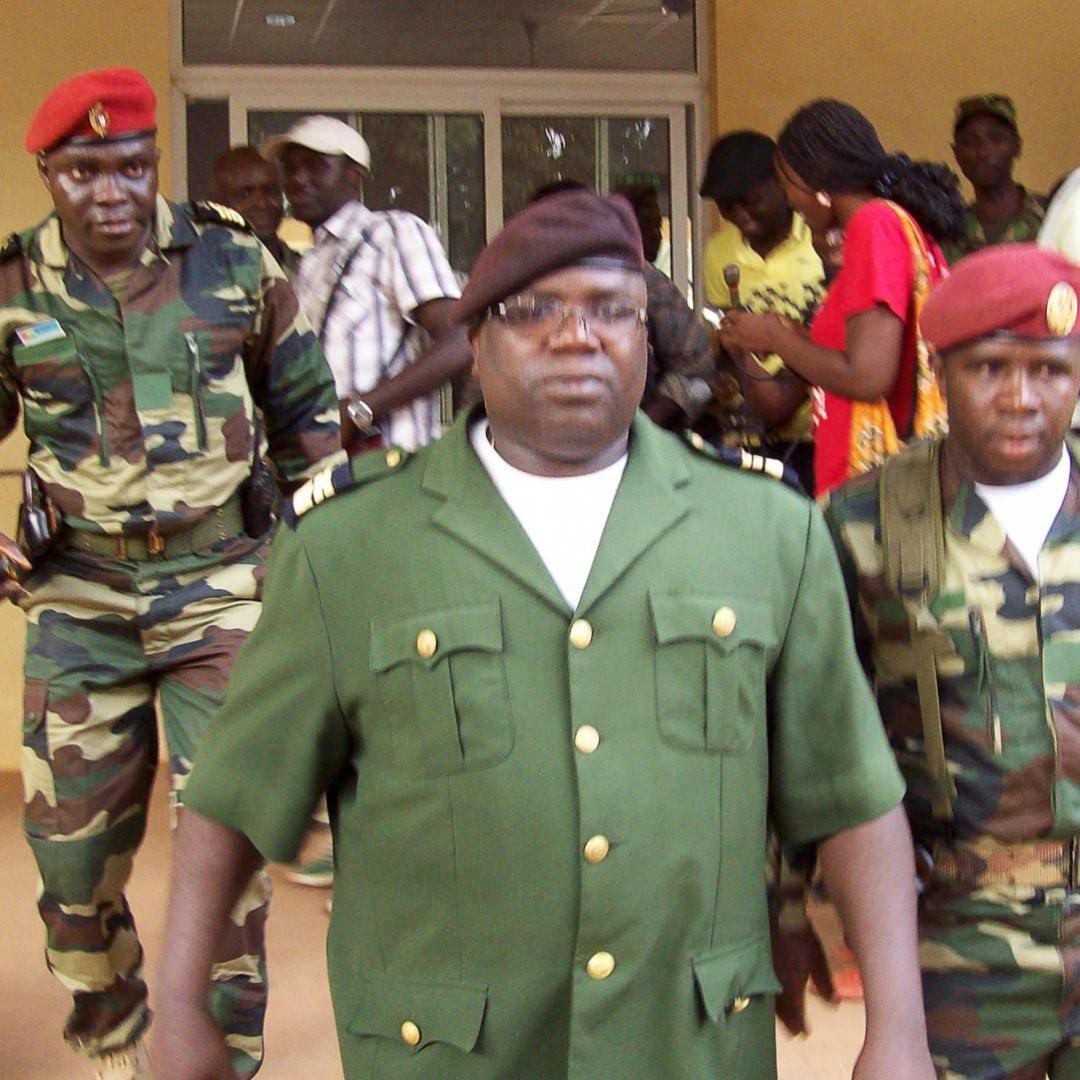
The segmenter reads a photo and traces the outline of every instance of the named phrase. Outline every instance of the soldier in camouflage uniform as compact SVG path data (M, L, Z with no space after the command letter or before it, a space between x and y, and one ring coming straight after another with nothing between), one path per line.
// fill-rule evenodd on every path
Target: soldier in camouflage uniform
M835 493L826 512L841 558L885 723L908 785L906 805L916 843L922 848L924 888L920 906L920 948L931 1048L941 1077L1028 1080L1080 1077L1080 896L1076 860L1080 830L1080 459L1064 442L1080 383L1079 268L1056 254L1023 244L987 249L968 258L931 294L921 322L950 405L950 434L932 451L914 446L879 473L859 477ZM922 526L908 528L888 510L900 468L910 469L918 454L926 463L917 488L906 491L906 512ZM905 574L917 592L924 572L936 563L918 611L902 588ZM922 645L935 654L936 673L918 694ZM930 555L943 537L940 559Z
M1013 170L1022 148L1015 105L1012 99L1002 94L987 94L963 99L956 104L953 151L958 165L974 189L975 199L966 209L963 236L941 245L949 264L989 245L1032 241L1036 239L1047 210L1047 197L1029 191L1013 179Z
M176 804L195 749L223 694L237 651L258 618L265 539L243 514L256 455L256 409L271 457L285 482L298 483L340 449L337 404L329 369L282 273L238 215L209 204L181 208L158 195L153 91L135 71L116 69L77 76L56 88L39 110L26 137L57 211L39 226L11 237L0 254L0 436L13 430L21 405L31 468L64 520L55 544L21 580L0 577L0 595L16 600L28 615L24 727L25 828L41 874L39 908L47 929L47 963L75 999L64 1037L95 1059L99 1077L148 1077L139 1038L148 1021L141 945L123 891L146 824L146 806L158 756L155 704L161 708ZM227 1031L238 1073L250 1076L260 1059L265 991L261 943L268 887L262 874L251 882L218 953L212 1009ZM0 536L9 569L29 571L29 561L9 538Z

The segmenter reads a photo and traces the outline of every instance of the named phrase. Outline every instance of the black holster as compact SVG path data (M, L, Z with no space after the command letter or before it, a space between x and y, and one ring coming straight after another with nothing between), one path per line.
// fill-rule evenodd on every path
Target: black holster
M47 556L58 540L62 525L62 517L54 502L46 493L38 475L29 467L23 471L23 499L18 516L16 540L35 567Z
M256 415L254 430L254 456L250 475L241 488L241 508L245 532L249 537L260 538L270 531L280 515L283 498L275 471L262 451L262 419Z

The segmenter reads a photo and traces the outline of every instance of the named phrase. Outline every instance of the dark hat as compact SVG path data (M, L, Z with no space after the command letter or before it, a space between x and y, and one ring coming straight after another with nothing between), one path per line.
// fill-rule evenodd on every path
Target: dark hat
M702 197L712 199L719 203L739 197L755 185L775 175L774 166L775 142L768 136L759 132L747 130L732 133L717 140L711 148L699 193Z
M925 340L939 353L998 332L1031 339L1055 339L1079 335L1078 300L1080 293L1080 267L1056 252L1041 248L1032 242L990 246L960 260L949 275L932 290L922 313L920 326Z
M26 150L35 154L66 142L103 142L135 137L156 130L156 95L143 75L131 68L109 68L82 73L60 83L46 97L31 120L24 142Z
M954 124L954 135L970 117L982 114L994 116L1006 123L1014 132L1018 133L1017 114L1015 104L1011 98L1002 94L985 94L962 99L956 105Z
M641 234L630 204L620 195L604 197L588 189L560 192L536 201L515 215L479 255L462 295L450 313L453 321L465 325L490 307L548 273L577 264L596 262L644 272Z

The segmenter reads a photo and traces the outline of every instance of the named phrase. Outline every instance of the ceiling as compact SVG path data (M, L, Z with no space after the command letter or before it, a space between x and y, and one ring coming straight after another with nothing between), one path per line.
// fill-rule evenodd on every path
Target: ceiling
M188 64L235 64L478 67L690 72L694 70L694 0L568 0L184 0L184 61ZM282 27L267 26L266 16L292 16L295 24Z

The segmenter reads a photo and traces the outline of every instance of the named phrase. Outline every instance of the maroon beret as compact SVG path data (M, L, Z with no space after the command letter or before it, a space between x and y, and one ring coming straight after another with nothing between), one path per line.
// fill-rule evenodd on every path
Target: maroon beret
M1073 336L1080 332L1077 315L1080 290L1080 267L1056 252L1044 249L1031 242L990 246L960 260L947 277L932 289L919 322L926 342L939 353L999 331L1026 338L1045 339Z
M559 269L599 259L643 273L644 261L640 231L629 202L621 196L605 197L585 188L557 193L535 201L513 217L479 255L460 299L455 304L450 317L462 325L537 279Z
M111 68L82 73L63 81L53 89L39 107L31 121L25 137L25 149L35 154L69 141L97 142L129 137L156 129L156 95L142 74L130 68Z

